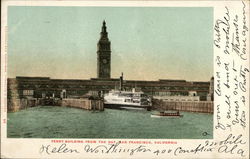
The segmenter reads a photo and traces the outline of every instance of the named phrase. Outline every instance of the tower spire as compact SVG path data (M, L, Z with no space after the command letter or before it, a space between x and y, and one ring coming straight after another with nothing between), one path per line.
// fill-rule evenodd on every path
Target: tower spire
M100 78L110 78L111 70L111 51L110 46L111 44L108 38L108 33L106 29L106 24L105 19L102 24L102 30L101 28L100 38L97 44L97 77Z
M103 20L102 29L100 35L100 40L108 40L108 34L105 20Z
M105 20L103 20L102 33L106 33L106 24Z

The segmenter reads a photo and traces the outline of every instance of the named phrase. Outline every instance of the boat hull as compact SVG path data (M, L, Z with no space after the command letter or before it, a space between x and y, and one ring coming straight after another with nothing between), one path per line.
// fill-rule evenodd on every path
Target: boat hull
M171 115L173 116L164 115L164 116L156 114L151 114L151 117L156 118L180 118L184 116L182 115Z

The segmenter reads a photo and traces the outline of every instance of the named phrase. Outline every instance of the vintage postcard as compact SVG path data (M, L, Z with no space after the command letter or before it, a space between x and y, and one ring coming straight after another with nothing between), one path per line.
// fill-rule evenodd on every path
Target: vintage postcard
M249 1L92 1L16 1L4 0L2 4L1 31L3 33L1 37L1 158L7 158L245 158L249 158Z

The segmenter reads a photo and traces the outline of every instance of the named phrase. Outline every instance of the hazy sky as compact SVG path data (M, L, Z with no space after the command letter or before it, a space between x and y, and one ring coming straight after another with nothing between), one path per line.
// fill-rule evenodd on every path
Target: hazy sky
M13 6L8 8L8 77L23 76L45 76L53 78L82 79L89 79L97 76L97 53L97 43L99 39L103 19L106 20L107 29L111 43L111 74L112 78L117 78L123 71L125 79L144 80L173 79L180 79L200 81L207 81L211 78L213 70L213 12L212 8L186 8L140 7L17 7Z

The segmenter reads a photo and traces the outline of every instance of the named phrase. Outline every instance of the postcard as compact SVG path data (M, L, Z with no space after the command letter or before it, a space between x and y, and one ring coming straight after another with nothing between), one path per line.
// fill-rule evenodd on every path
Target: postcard
M92 1L16 1L6 0L2 2L1 30L2 34L1 39L1 158L7 158L244 158L249 158L249 1Z

